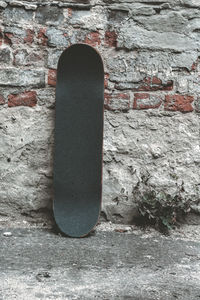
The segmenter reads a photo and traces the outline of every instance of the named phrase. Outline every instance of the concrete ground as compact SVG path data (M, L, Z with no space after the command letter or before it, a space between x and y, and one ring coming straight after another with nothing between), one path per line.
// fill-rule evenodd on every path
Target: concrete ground
M200 226L191 226L173 232L169 238L151 229L143 231L133 226L125 226L106 224L100 224L92 235L86 238L74 239L60 236L51 229L31 226L25 223L19 224L21 228L13 227L0 227L0 300L24 299L28 300L37 299L129 299L137 300L174 299L196 300L200 298ZM10 236L6 236L6 232L11 232Z

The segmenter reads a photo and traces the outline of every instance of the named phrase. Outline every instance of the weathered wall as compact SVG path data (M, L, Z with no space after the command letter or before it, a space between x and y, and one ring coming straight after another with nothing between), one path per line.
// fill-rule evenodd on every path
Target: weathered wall
M40 210L44 208L52 208L52 171L56 69L59 56L66 47L74 43L82 42L90 44L99 50L105 63L105 120L103 210L110 221L127 222L131 220L135 210L133 188L144 174L150 173L149 184L156 190L164 189L173 196L177 184L184 182L185 197L191 197L194 202L200 198L199 114L200 110L199 98L200 84L199 50L200 46L200 0L122 0L114 1L110 0L20 1L0 1L0 214L15 216Z

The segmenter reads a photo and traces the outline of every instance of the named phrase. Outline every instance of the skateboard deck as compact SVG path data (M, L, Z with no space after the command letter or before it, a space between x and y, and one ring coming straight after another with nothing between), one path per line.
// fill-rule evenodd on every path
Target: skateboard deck
M54 173L54 215L58 228L65 234L71 237L79 237L86 236L94 227L98 221L101 205L102 183L102 154L103 132L103 115L104 93L104 72L102 60L100 56L93 47L84 44L75 44L66 49L61 55L58 63L56 91L56 109L55 132Z

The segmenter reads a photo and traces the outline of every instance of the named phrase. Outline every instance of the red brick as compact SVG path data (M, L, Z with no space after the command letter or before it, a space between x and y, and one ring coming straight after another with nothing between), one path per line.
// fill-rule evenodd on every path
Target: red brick
M105 108L108 110L117 111L115 110L122 111L128 111L130 108L130 95L126 93L110 94L106 93L104 94L105 100Z
M152 109L157 108L161 105L162 101L162 99L159 95L155 95L146 93L136 93L135 92L134 97L133 109Z
M33 43L34 37L34 31L30 29L27 29L26 32L26 37L24 39L25 44L26 43L31 43L29 44Z
M105 34L105 42L108 46L112 47L116 47L117 43L117 35L115 31L106 31Z
M56 81L57 71L54 69L49 69L48 72L48 85L52 86L56 86Z
M5 33L4 36L4 43L10 45L12 45L13 41L12 43L12 40L14 36L12 33Z
M5 28L3 34L4 39L4 43L9 45L18 44L28 43L29 44L33 43L34 35L34 30L32 29L27 29L20 27L18 27L18 25L7 28Z
M38 43L39 45L46 46L47 44L48 39L46 35L46 28L40 28L40 29L37 35Z
M198 58L197 61L192 64L191 70L194 71L197 69L198 63Z
M165 98L165 102L164 106L165 110L170 111L175 111L188 112L192 112L193 110L193 108L191 104L194 101L194 97L193 96L185 95L181 95L178 94L174 95L166 95Z
M108 84L109 74L107 73L105 73L104 80L104 88L107 89L108 88Z
M29 30L21 29L19 34L18 34L15 32L4 32L4 43L10 45L16 44L29 43L30 40L31 42L31 32Z
M100 45L101 43L100 36L99 32L92 32L85 38L84 42L94 47Z
M156 91L161 90L168 91L173 89L173 81L168 81L167 83L163 83L161 79L155 76L151 77L147 77L142 80L137 87L132 90L135 91Z
M155 85L153 84L158 85L162 85L162 80L155 76L153 76L152 79L152 84Z
M3 96L1 94L0 97L0 105L1 105L5 104L5 100Z
M9 107L22 106L27 106L32 107L36 105L37 103L37 95L35 91L26 91L26 92L18 94L10 94L8 97L8 105Z
M71 17L72 16L72 12L73 12L72 8L68 8L67 10L68 12L68 16Z

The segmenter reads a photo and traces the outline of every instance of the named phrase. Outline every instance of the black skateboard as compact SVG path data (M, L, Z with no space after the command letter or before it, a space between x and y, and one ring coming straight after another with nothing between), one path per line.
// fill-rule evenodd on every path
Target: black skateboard
M58 63L57 75L56 98L55 146L54 163L54 212L55 220L60 230L65 234L72 237L81 237L87 235L94 227L98 221L101 205L102 181L102 152L103 130L103 113L104 91L104 73L102 60L99 54L92 47L85 44L74 44L62 53Z

